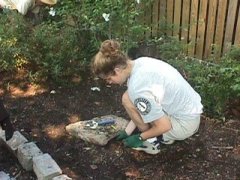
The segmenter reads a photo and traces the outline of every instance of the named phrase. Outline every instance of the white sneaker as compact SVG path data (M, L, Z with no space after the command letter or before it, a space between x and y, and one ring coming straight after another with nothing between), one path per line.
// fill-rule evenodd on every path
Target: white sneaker
M163 141L165 140L161 141L160 142L160 143L168 145L172 144L176 141L175 140L171 140Z
M140 151L143 151L149 154L156 154L160 152L160 144L157 140L153 141L151 140L147 140L145 141L144 141L142 146L136 148L132 148L132 149Z
M162 144L164 144L169 145L174 143L176 141L174 140L164 140L162 135L161 135L157 137L157 140Z

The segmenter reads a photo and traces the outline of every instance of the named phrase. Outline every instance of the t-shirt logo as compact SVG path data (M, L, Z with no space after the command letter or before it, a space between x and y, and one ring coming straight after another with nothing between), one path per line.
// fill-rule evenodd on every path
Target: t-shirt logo
M151 105L149 101L147 99L143 98L137 98L134 102L135 105L139 112L143 115L147 115L151 110Z

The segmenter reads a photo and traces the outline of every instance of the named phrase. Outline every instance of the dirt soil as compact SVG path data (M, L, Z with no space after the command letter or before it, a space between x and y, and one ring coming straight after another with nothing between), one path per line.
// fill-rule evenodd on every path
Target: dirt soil
M87 143L80 139L75 138L69 135L65 129L66 125L79 121L88 120L98 116L113 114L114 115L129 119L120 102L122 93L126 90L126 86L108 86L99 80L95 80L90 76L83 79L74 79L76 86L62 87L46 83L40 86L33 85L27 82L24 73L12 74L8 74L0 73L0 95L11 115L11 119L16 129L22 133L29 141L35 142L40 149L45 153L49 153L61 168L63 173L76 180L94 179L99 180L150 179L154 180L165 179L229 179L233 180L240 179L240 120L235 119L222 123L219 121L202 116L202 122L198 133L185 141L177 142L172 145L162 145L160 154L155 155L151 155L124 147L122 143L115 140L110 141L107 145L103 147ZM27 180L36 179L34 172L28 172L24 170L18 162L15 156L10 153L2 144L0 147L0 170L19 180ZM90 89L93 87L99 87L101 91L94 91Z

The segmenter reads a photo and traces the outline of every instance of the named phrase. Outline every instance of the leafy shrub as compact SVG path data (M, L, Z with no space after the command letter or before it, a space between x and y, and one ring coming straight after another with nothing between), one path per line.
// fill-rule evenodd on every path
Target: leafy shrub
M31 40L31 44L35 46L32 47L32 55L34 55L31 60L32 64L34 64L37 69L38 74L46 75L50 78L56 81L60 81L63 78L71 77L71 76L84 68L86 61L83 55L84 50L80 43L78 43L82 40L78 38L78 34L77 29L68 27L64 24L55 22L48 22L40 24L34 31Z
M174 37L167 36L163 36L159 38L154 40L153 42L157 45L158 49L161 59L166 60L174 59L183 54L184 54L185 46L183 43Z
M230 58L225 57L217 64L205 61L198 60L191 58L186 58L171 60L170 59L169 63L176 67L194 88L202 97L202 102L204 106L204 112L208 115L214 117L224 117L224 116L229 104L233 99L240 98L240 66L239 62Z
M106 39L111 38L117 39L122 42L125 49L134 45L143 38L144 33L148 28L143 21L137 21L144 12L139 4L135 0L127 1L118 0L96 1L89 0L83 1L70 1L62 0L54 8L56 13L53 17L48 13L50 9L47 6L43 11L42 22L38 22L38 25L33 27L31 19L25 18L21 15L12 11L8 12L2 16L0 22L1 48L0 53L1 57L0 62L1 70L15 70L19 68L25 68L29 73L30 79L36 81L48 78L58 82L74 76L86 68L94 54L95 54L101 42ZM143 0L140 3L150 4L151 1Z
M146 0L141 0L139 5L136 0L125 1L121 0L110 0L100 1L86 0L84 1L75 1L74 3L66 1L61 1L58 9L59 13L64 20L66 22L78 28L78 30L83 32L88 31L90 35L89 37L89 41L92 45L93 49L98 49L100 42L106 39L117 39L122 42L126 49L136 45L140 41L145 37L143 35L145 31L149 30L149 28L144 21L140 20L143 16L144 12L141 6L142 3L145 6L150 6L152 1Z
M28 51L27 42L26 38L27 39L29 35L29 27L25 20L22 16L20 16L15 12L11 11L7 11L2 14L0 20L0 67L1 71L6 70L11 71L9 70L13 70L17 68L21 68L28 63L28 57L26 57L26 55Z

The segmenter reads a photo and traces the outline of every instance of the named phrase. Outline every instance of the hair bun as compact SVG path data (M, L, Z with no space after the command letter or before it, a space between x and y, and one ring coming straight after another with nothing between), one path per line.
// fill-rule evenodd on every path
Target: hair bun
M100 51L103 55L107 57L116 56L120 51L120 45L117 41L113 40L107 40L105 41L101 44Z

